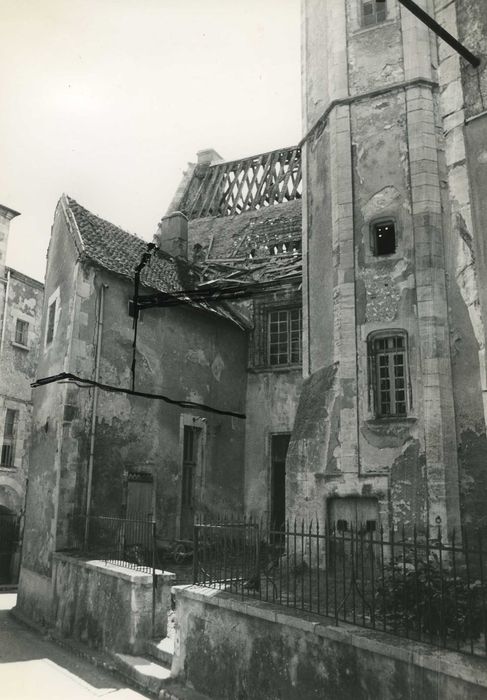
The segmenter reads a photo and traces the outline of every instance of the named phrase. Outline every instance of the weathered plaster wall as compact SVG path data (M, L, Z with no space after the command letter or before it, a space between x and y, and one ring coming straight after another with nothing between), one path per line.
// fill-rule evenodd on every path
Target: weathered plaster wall
M441 115L444 140L443 176L448 185L443 208L449 212L449 224L445 229L445 251L448 273L448 286L453 383L461 492L463 524L483 527L487 525L483 496L487 488L487 478L483 466L487 458L486 420L487 407L485 355L486 331L484 320L487 312L485 237L486 216L485 197L487 179L483 162L487 147L485 135L486 119L482 115L486 95L485 70L487 11L483 4L460 0L454 3L435 2L436 18L483 60L479 69L473 68L444 42L438 41L438 74L440 85L439 111Z
M247 512L253 513L259 517L270 512L271 467L270 460L271 434L291 433L302 383L301 368L282 372L264 371L249 371L247 386L247 412L245 450L245 507Z
M366 699L388 700L446 698L470 698L479 700L487 697L487 677L483 660L458 656L451 652L440 651L375 631L356 628L350 625L337 627L328 620L314 616L305 617L266 603L241 601L225 593L209 589L175 587L177 630L172 673L199 692L207 694L216 700L232 698L243 700L292 700L329 697L335 700Z
M402 90L355 103L352 110L352 128L354 183L354 213L356 264L356 309L358 356L359 427L360 473L388 477L390 481L390 514L393 520L405 524L426 522L426 513L424 464L425 460L423 395L421 377L421 359L416 318L416 295L415 260L408 148L406 95ZM411 388L407 420L384 423L375 419L372 391L369 374L367 340L371 332L394 328L408 332L409 379ZM395 255L374 257L371 236L372 221L390 218L395 221L397 244Z
M144 470L152 472L156 480L157 493L156 516L163 537L176 537L176 515L181 484L182 446L180 432L181 414L203 417L206 427L206 444L203 451L204 459L198 479L196 508L233 510L243 502L243 449L245 425L243 420L174 406L166 403L100 392L98 405L93 478L93 512L119 515L123 500L123 470ZM138 332L136 376L136 386L138 390L211 405L221 409L244 413L246 341L242 331L217 316L180 306L145 311ZM117 386L129 386L133 335L132 322L127 313L128 301L133 292L131 284L105 272L97 271L94 280L95 287L106 284L100 381ZM80 331L80 342L89 344L96 323L94 298L92 294L80 308L86 315L87 323ZM81 471L83 459L79 459Z

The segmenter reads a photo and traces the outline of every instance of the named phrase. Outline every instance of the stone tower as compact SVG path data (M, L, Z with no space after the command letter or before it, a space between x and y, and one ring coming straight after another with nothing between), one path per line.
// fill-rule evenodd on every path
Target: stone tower
M303 111L304 191L303 236L305 381L287 461L287 493L291 516L306 513L323 521L363 522L373 529L379 525L441 525L445 533L460 526L462 510L469 513L468 486L462 503L460 479L471 484L472 474L462 468L465 429L475 434L477 457L487 464L483 394L486 388L483 358L484 335L471 242L474 236L466 207L462 221L456 216L452 186L468 188L467 172L454 175L446 148L449 103L443 92L452 75L460 75L459 58L397 1L378 2L366 0L305 0L303 7ZM434 2L421 0L420 5L434 15ZM485 491L485 479L477 486Z

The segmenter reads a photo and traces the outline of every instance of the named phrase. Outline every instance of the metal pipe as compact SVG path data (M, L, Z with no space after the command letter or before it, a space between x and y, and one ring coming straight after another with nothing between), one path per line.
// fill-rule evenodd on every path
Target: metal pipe
M92 483L94 460L95 435L97 415L97 406L99 389L95 385L93 395L90 435L90 448L88 464L88 474L85 519L84 542L85 549L87 547L89 534L89 519L91 508ZM104 303L105 289L109 286L103 283L100 288L99 303L99 308L97 330L97 341L96 349L94 378L97 383L99 375L102 342L102 335L104 311Z
M6 322L6 318L8 303L8 297L9 293L11 272L10 269L7 269L7 276L5 280L1 280L5 282L5 291L4 306L2 320L2 327L0 341L0 356L2 355L5 335Z
M398 0L401 4L419 19L430 29L448 44L472 65L473 67L477 68L481 62L479 58L474 55L462 44L421 8L412 0ZM385 0L379 0L380 3Z

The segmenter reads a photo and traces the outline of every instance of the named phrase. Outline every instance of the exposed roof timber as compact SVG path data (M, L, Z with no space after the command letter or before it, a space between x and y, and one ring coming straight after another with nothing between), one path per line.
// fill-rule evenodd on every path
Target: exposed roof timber
M195 171L194 178L200 178L200 185L193 189L193 196L187 193L180 205L180 209L191 219L237 215L243 212L301 198L302 179L301 174L301 148L295 147L280 149L235 161L229 161L200 167L199 171Z

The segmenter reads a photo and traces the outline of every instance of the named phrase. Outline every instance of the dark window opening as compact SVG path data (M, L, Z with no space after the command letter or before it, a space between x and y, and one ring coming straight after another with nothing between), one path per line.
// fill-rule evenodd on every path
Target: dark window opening
M281 309L269 312L268 319L268 359L270 365L282 365L299 364L301 360L302 316L300 307L290 309Z
M56 300L51 303L49 307L48 315L48 319L46 341L46 345L52 342L54 335L55 322L56 308Z
M373 237L373 251L376 256L381 256L394 254L396 251L396 235L395 226L393 221L387 221L374 224L372 233Z
M7 409L6 412L4 426L4 431L0 462L1 466L12 467L14 463L15 439L18 411L11 409Z
M184 426L183 445L183 460L182 483L182 502L183 506L192 506L194 495L194 476L197 460L197 432L199 429L188 426Z
M342 532L344 532L348 530L348 521L343 519L338 519L336 522L336 527L337 531Z
M21 319L17 319L16 323L15 334L15 342L20 345L27 346L28 340L28 333L29 323Z
M387 417L399 417L407 415L407 349L405 334L400 335L376 337L369 342L369 348L375 411L378 418Z
M368 26L372 26L385 21L387 16L387 4L385 0L361 0L362 6L362 26L366 27Z
M376 531L376 520L366 520L365 525L365 531L368 532L372 532Z

